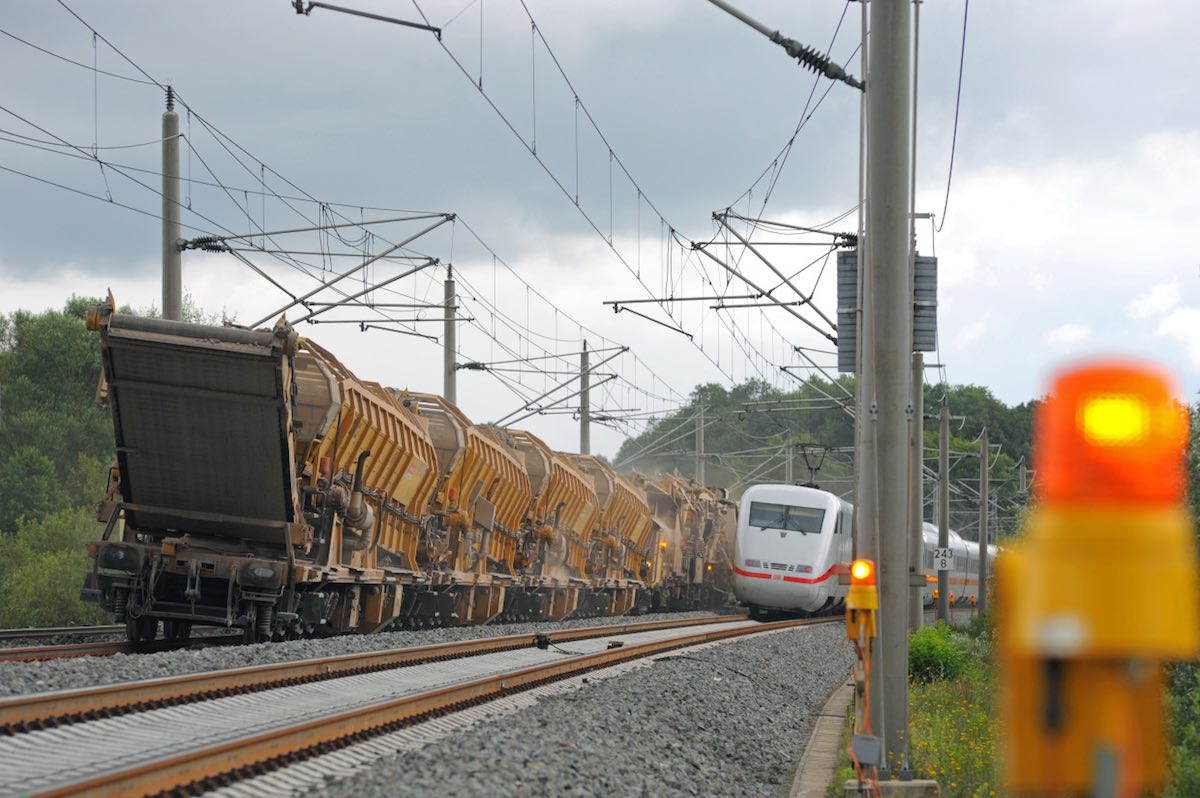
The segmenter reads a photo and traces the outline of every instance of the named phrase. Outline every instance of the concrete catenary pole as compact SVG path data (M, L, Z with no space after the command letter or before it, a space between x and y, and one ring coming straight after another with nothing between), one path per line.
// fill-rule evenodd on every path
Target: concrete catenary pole
M938 547L943 550L949 548L949 461L950 415L947 397L942 396L939 417L939 478L938 501ZM949 570L939 570L937 575L938 583L937 618L949 622Z
M453 266L447 266L447 277L444 283L444 319L443 342L444 384L443 392L444 398L452 404L457 404L456 377L457 372L456 363L456 288L453 276Z
M580 365L581 372L580 380L581 384L580 401L580 454L590 454L590 374L589 353L586 339L582 346Z
M912 306L910 214L911 91L911 0L876 0L870 4L870 35L868 40L867 117L867 237L870 242L868 269L873 296L872 305L876 413L874 461L865 465L876 470L874 515L878 529L880 607L877 667L881 674L882 710L873 716L884 739L884 763L901 770L907 769L908 535L908 454L911 370Z
M704 432L705 420L704 405L699 405L696 422L695 441L695 480L702 485L706 482L704 455Z
M990 455L988 430L984 427L980 443L980 492L978 581L977 590L977 610L980 615L987 611L988 542L989 534L989 467Z
M172 87L168 86L166 96L166 109L162 118L162 312L164 319L182 321L182 297L180 231L179 119L174 110L174 96Z
M785 483L790 485L794 483L794 448L792 434L790 428L787 433L786 442L785 477Z
M908 619L909 629L915 631L921 627L923 613L923 600L925 585L923 530L924 514L923 510L924 490L923 457L924 453L923 392L923 379L924 361L922 353L916 351L912 356L912 422L910 426L909 501L909 534L908 553L910 582Z

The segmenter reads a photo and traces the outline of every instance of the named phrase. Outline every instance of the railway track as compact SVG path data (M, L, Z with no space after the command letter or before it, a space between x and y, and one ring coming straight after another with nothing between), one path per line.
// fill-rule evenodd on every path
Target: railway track
M39 646L35 645L0 648L0 662L26 662L90 656L104 656L116 654L151 653L194 647L237 644L243 642L241 633L234 635L217 635L199 636L183 640L171 640L163 639L138 643L133 643L123 640L69 643ZM123 625L120 629L123 635L124 629Z
M124 625L99 625L95 626L43 627L0 629L0 642L22 639L50 639L62 637L89 637L119 635L123 636L126 630Z
M0 703L0 794L85 795L123 795L212 788L271 771L282 765L327 752L434 717L601 668L687 646L825 621L805 619L762 624L734 616L592 627L425 646L18 697Z

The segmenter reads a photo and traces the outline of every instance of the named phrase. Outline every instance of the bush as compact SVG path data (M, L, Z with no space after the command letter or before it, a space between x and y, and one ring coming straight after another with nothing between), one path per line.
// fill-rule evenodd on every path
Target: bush
M977 640L991 637L994 629L994 622L995 618L993 610L989 609L986 613L981 614L977 613L973 614L965 625L956 629L973 640Z
M1168 670L1170 685L1170 707L1173 737L1171 756L1171 783L1163 794L1163 798L1182 798L1200 795L1200 662L1174 664Z
M0 537L0 627L85 625L109 622L108 617L97 605L79 600L80 589L90 566L84 543L99 536L101 528L86 508L71 508L50 514L39 520L22 522L16 535Z
M966 668L962 677L954 679L941 679L912 685L910 691L911 767L920 776L939 780L942 798L990 798L999 794L998 752L997 743L999 732L989 701L997 685L986 658L979 667Z
M949 626L940 620L935 626L924 626L912 635L909 646L909 675L912 680L918 682L927 682L939 679L956 679L963 675L968 661L967 655L957 636Z

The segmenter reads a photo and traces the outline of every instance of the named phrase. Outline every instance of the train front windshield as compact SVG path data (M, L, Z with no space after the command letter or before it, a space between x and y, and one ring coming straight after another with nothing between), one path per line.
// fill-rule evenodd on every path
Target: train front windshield
M820 534L825 514L825 509L762 502L751 502L748 526L754 528L796 531L806 534Z

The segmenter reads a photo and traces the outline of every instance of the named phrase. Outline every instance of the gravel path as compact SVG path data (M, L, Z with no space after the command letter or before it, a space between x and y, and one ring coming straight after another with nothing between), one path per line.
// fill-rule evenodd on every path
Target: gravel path
M608 625L619 623L705 616L710 612L684 612L620 618L593 618L555 623L519 623L490 626L471 626L306 640L144 654L116 655L32 662L0 662L0 696L92 686L102 684L345 654L567 628Z
M385 758L352 778L326 785L312 794L326 798L408 795L469 796L547 795L592 796L785 796L814 717L832 690L847 677L853 658L840 623L740 640L660 658L618 678L593 680L576 691L543 699L529 709L481 724L402 756Z

